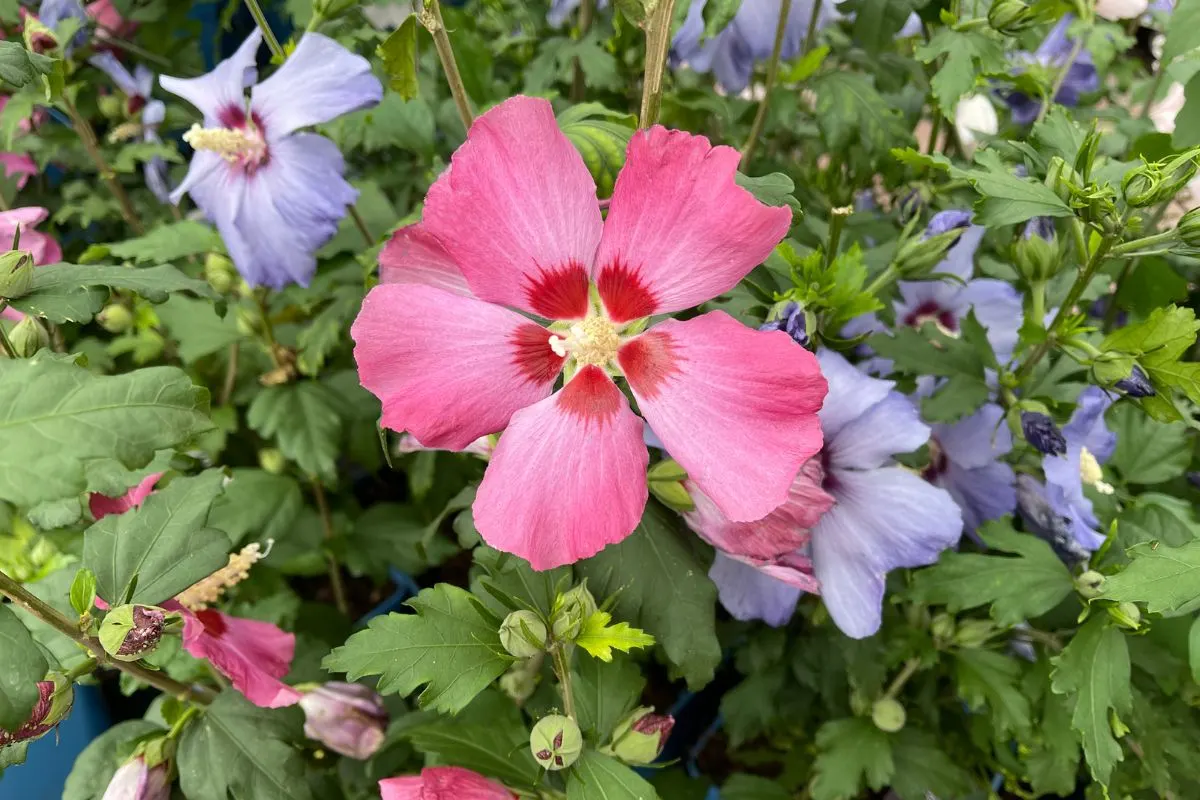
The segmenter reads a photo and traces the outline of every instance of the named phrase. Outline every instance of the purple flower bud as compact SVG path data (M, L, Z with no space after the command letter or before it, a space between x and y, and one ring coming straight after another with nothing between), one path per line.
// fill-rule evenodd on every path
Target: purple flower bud
M1154 396L1156 392L1147 375L1136 363L1132 368L1130 376L1116 382L1115 387L1130 397L1139 398Z
M1021 413L1021 425L1026 440L1038 450L1044 454L1053 456L1066 454L1066 441L1061 431L1049 416L1036 412L1026 411Z
M1049 241L1054 239L1056 234L1055 224L1053 218L1047 217L1034 217L1027 222L1023 232L1023 238L1028 239L1036 236L1045 240Z
M324 744L332 750L347 757L363 760L370 758L383 743L389 716L380 696L370 688L359 684L328 682L305 694L299 702L306 715L304 731L308 737Z
M784 307L777 318L769 321L760 326L760 330L765 331L781 330L788 334L796 343L806 347L810 344L806 328L806 319L804 310L797 302L788 302Z
M0 727L0 747L24 741L30 741L41 737L58 725L70 712L73 701L73 686L64 676L58 675L51 679L39 681L37 685L39 697L26 722L11 733Z
M972 219L972 212L965 210L948 210L936 213L927 225L924 235L926 239L954 230L968 227Z
M138 755L123 764L113 776L101 800L170 800L170 785L168 763L163 762L151 767L147 766L144 756Z

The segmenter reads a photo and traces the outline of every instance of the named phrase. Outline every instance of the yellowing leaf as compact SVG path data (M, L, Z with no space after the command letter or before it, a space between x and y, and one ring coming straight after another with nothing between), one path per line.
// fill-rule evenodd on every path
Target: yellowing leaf
M655 642L654 637L639 629L634 628L625 622L609 625L613 615L602 611L596 611L586 620L575 642L593 656L607 662L612 661L612 648L628 653L631 649L652 646Z

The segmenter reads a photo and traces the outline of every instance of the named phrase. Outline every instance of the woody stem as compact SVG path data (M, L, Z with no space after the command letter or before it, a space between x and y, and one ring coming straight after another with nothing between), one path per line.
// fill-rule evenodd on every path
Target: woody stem
M644 82L639 118L639 128L648 128L657 121L660 109L663 88L662 84L670 41L670 32L675 0L658 0L658 5L646 21L646 35L647 45Z
M421 23L431 34L457 109L466 130L470 129L473 119L470 103L448 36L438 0L428 0L420 17Z
M212 691L199 686L190 686L170 678L160 672L152 671L132 662L123 662L109 657L98 640L82 631L65 616L29 592L19 583L4 573L0 571L0 594L8 597L12 602L88 650L97 663L117 669L133 677L181 700L207 705L213 700Z
M86 118L81 116L71 99L64 94L63 104L68 116L88 155L120 207L123 218L134 232L139 235L144 234L144 228L125 190L112 169L105 160L99 148L99 143L93 128Z

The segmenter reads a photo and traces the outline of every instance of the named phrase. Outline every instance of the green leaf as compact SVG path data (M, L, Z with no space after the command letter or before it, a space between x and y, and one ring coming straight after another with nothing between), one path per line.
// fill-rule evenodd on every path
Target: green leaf
M417 73L417 42L418 20L416 14L412 14L377 47L376 53L382 61L389 88L396 92L405 100L411 100L419 95L419 83Z
M0 604L0 727L12 733L27 721L39 698L38 682L45 678L48 668L48 664L25 626L6 604Z
M632 627L626 622L621 622L614 625L610 624L613 615L603 611L596 611L585 621L574 643L593 656L605 662L612 661L612 650L616 649L623 652L652 646L655 642L653 637L638 629Z
M1108 624L1106 614L1096 614L1087 621L1059 656L1053 659L1052 689L1055 693L1067 695L1072 708L1071 727L1080 734L1084 753L1092 774L1100 783L1107 784L1117 762L1123 760L1122 748L1113 735L1109 714L1130 714L1132 703L1130 684L1130 662L1127 642L1121 631Z
M847 70L833 70L818 77L811 83L817 96L816 117L824 137L830 148L838 150L852 144L859 144L869 152L882 153L897 141L909 140L910 134L905 130L902 118L898 111L884 100L876 89L873 76Z
M233 690L220 694L198 720L186 727L180 741L177 762L180 786L189 800L226 800L231 794L239 800L309 800L312 796L305 774L306 768L303 753L291 744L300 734L303 716L298 707L275 709L257 708Z
M655 788L629 767L611 757L592 749L586 749L571 769L567 779L567 800L659 800Z
M474 562L481 567L484 573L473 584L476 593L488 607L501 616L518 609L533 609L548 618L552 612L553 604L559 591L570 582L571 570L568 566L537 572L523 559L482 545L473 551ZM499 597L509 598L510 602L500 602Z
M208 521L210 525L226 533L235 547L251 536L261 541L284 538L303 505L303 500L299 484L289 476L271 474L259 469L242 468L231 470L231 479L225 487L225 491L213 502Z
M559 127L579 152L597 185L598 196L607 197L611 195L617 174L624 164L627 147L636 125L636 116L610 110L598 103L584 103L570 107L558 116Z
M1073 581L1070 573L1046 542L1030 534L1014 531L1009 516L985 524L978 533L991 549L1014 554L1018 557L953 552L949 550L943 553L936 565L916 571L913 576L912 595L916 603L945 604L952 613L989 604L991 616L1001 625L1011 626L1049 612L1073 591Z
M107 293L94 287L102 287L136 292L151 302L162 302L173 292L184 291L214 300L218 297L205 281L188 277L169 265L140 268L106 265L77 265L64 263L44 266L35 270L30 292L11 303L13 307L56 323L69 322L88 322L107 298Z
M338 398L323 384L313 381L301 381L285 385L267 388L258 393L247 410L247 424L265 438L274 439L284 456L293 461L307 474L333 480L336 476L336 460L339 451L342 423L338 410Z
M1188 662L1193 681L1200 683L1200 617L1196 617L1193 621L1189 629L1188 640Z
M1132 561L1123 571L1107 578L1103 586L1103 597L1111 600L1146 603L1150 613L1174 611L1200 597L1200 541L1193 541L1180 547L1170 547L1148 543L1134 546L1127 552Z
M1192 450L1188 427L1182 423L1165 424L1149 419L1139 408L1119 403L1108 416L1113 429L1117 434L1117 445L1109 464L1116 468L1126 482L1140 484L1157 484L1176 478L1185 472L1191 460Z
M967 169L951 168L951 176L969 181L982 197L975 205L975 224L991 227L1017 224L1039 216L1058 217L1074 216L1073 210L1046 185L1031 178L1016 176L1011 166L1001 161L998 154L990 150L980 150L976 156L977 168Z
M1178 0L1172 13L1169 25L1164 29L1166 33L1161 60L1163 68L1178 56L1186 54L1200 47L1200 3L1195 0Z
M175 479L165 489L152 493L139 508L105 517L90 527L84 537L84 565L95 573L99 595L112 605L130 602L159 605L227 564L230 542L225 533L205 525L213 502L221 492L224 475L220 469L210 469L196 477Z
M748 191L763 204L770 206L789 206L796 212L800 211L799 202L794 198L795 185L791 178L782 173L772 173L765 175L752 177L740 172L735 172L735 181L737 185Z
M813 800L850 800L859 797L865 786L877 791L887 785L894 773L895 768L891 744L887 735L863 717L830 721L822 724L816 735L817 756L813 764L814 777L810 789Z
M993 726L999 734L1029 731L1031 723L1031 709L1029 701L1016 685L1019 679L1021 667L1013 658L987 650L972 649L955 652L957 689L964 702L973 710L977 711L985 705L990 708Z
M904 26L910 14L925 4L926 0L852 0L839 6L839 13L853 16L852 36L854 43L862 47L869 53L876 54L886 49L894 49L895 38Z
M736 773L721 787L720 794L721 800L791 800L793 795L776 782L757 776L744 773Z
M578 658L573 669L573 692L580 726L583 731L590 734L599 743L605 742L619 721L636 706L646 683L639 668L629 659L619 657L608 663L592 658Z
M723 30L735 16L742 4L742 0L708 0L703 8L702 15L704 26L703 39L708 40Z
M699 560L694 545L695 537L684 537L677 517L651 500L642 520L632 534L619 544L608 546L598 554L575 565L576 575L588 579L589 588L596 597L616 596L611 611L619 618L630 621L654 637L661 646L669 663L682 674L691 688L696 689L710 681L721 658L721 650L715 631L716 588L707 575L708 565Z
M926 64L930 64L943 57L942 65L931 81L931 88L943 114L947 116L952 115L960 98L973 90L981 73L1003 73L1006 69L1006 61L1003 43L996 35L985 30L959 30L949 27L940 27L927 44L916 49L915 57Z
M1195 517L1192 504L1183 499L1153 492L1144 492L1138 496L1132 506L1127 505L1118 517L1118 529L1121 544L1127 547L1144 542L1159 542L1171 547L1180 547L1200 536L1200 524Z
M229 346L242 338L237 326L234 314L218 315L213 304L204 300L175 295L154 310L171 335L178 343L178 354L185 363L190 364L205 356L226 350Z
M112 255L139 263L156 262L168 262L187 257L222 251L222 243L218 232L210 225L198 221L185 220L161 224L142 236L104 246Z
M948 336L939 330L930 322L920 328L900 327L890 333L880 333L869 337L867 344L882 356L893 360L898 369L911 374L950 377L961 375L982 381L985 373L985 363L972 345L964 339Z
M90 741L87 746L77 757L67 778L61 800L101 800L113 776L121 763L120 752L133 742L147 735L165 731L154 723L143 720L127 720L118 723Z
M15 89L20 89L36 80L40 76L53 74L57 60L46 56L28 51L20 41L8 40L0 40L0 80Z
M207 391L193 385L185 373L173 367L146 368L115 376L97 376L73 364L52 360L0 360L0 463L20 467L0 470L0 498L24 507L77 495L86 489L86 462L96 459L115 459L131 469L146 465L158 450L173 447L212 427L206 416L208 403Z
M531 788L538 784L541 771L530 751L528 730L520 712L509 698L494 690L488 690L479 695L460 715L452 718L432 717L430 722L404 728L400 735L420 751L444 763L460 766L500 780L513 787Z
M379 675L378 690L383 693L398 693L408 696L421 686L426 686L419 697L420 707L448 713L457 713L513 663L501 645L498 632L499 620L485 615L479 602L467 591L449 584L439 584L407 602L416 614L394 613L372 620L367 630L355 634L325 659L325 669L347 673L352 681L368 675Z
M928 800L929 794L943 798L968 796L974 787L973 776L943 750L933 736L906 726L899 734L891 738L892 753L896 771L890 781L891 790L902 800Z
M72 609L79 615L91 612L95 604L97 580L95 574L89 569L85 567L78 569L70 587L69 597Z
M1148 367L1177 361L1195 341L1200 324L1191 308L1171 306L1154 310L1148 318L1139 323L1120 328L1107 336L1099 346L1102 351L1116 350L1136 356Z
M1071 727L1071 710L1064 696L1045 691L1043 716L1037 728L1038 742L1027 757L1027 764L1030 780L1035 790L1041 794L1071 795L1077 785L1080 754L1080 747L1076 735Z
M327 359L341 343L348 340L347 331L362 305L364 295L361 286L341 286L334 290L332 300L315 316L310 319L297 337L298 353L297 366L302 374L312 376L319 374Z
M1185 103L1175 116L1175 128L1172 135L1171 142L1172 146L1181 151L1200 144L1200 75L1193 75L1186 85L1185 90ZM1200 43L1200 35L1196 39Z

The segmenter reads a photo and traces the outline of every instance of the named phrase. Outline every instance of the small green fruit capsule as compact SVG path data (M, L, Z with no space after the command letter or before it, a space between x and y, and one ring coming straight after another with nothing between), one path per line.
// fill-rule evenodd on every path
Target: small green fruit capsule
M1111 618L1119 625L1128 629L1137 630L1141 627L1141 612L1137 605L1131 602L1122 602L1114 606L1107 609Z
M110 333L119 334L128 330L133 322L133 313L125 306L118 303L107 305L97 316L97 320L101 327Z
M1087 570L1075 579L1075 586L1078 593L1086 599L1093 599L1101 594L1105 576L1100 573L1093 570Z
M271 474L278 475L283 473L287 466L287 459L277 448L266 448L258 452L259 465L265 471Z
M994 30L1010 35L1018 33L1027 28L1036 21L1036 16L1029 6L1019 0L997 0L991 7L987 15L988 23Z
M13 327L9 334L9 339L18 358L29 358L41 349L49 346L50 342L49 334L45 327L35 318L31 316L26 316Z
M876 701L872 708L872 721L879 730L890 733L898 732L904 727L906 720L906 713L903 705L894 699L885 697Z
M561 641L571 641L577 637L584 622L596 612L597 606L594 598L587 589L586 580L561 596L551 620L552 631L555 639Z
M530 658L546 650L548 629L538 614L528 610L519 610L511 613L504 620L499 631L501 643L507 652L517 658Z
M232 261L227 257L218 253L209 253L205 260L204 273L205 278L215 291L224 295L234 288L238 280L238 275Z
M576 722L568 717L560 715L551 715L541 719L533 728L530 738L530 749L536 761L546 770L553 771L564 769L572 765L579 757L583 748L583 741L580 729Z
M12 250L0 254L0 297L8 300L17 299L27 294L30 290L32 282L34 263L29 253L21 250Z

